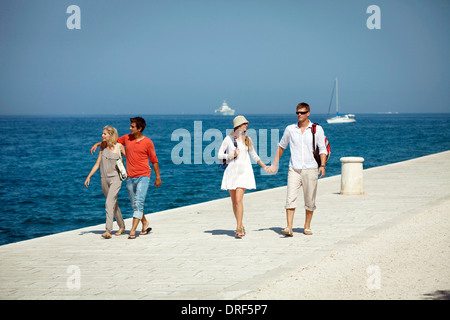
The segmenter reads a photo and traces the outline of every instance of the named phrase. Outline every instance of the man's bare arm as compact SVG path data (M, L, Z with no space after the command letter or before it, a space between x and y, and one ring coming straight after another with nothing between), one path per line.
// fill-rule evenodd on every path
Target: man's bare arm
M101 146L102 142L99 142L97 143L92 146L90 152L91 150L91 154L94 154L97 148L97 147Z

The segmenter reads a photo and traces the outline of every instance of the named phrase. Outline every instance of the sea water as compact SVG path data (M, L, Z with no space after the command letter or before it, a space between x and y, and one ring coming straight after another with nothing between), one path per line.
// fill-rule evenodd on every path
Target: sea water
M0 147L1 163L0 196L0 245L55 233L105 223L105 199L100 186L100 171L93 176L89 188L84 187L84 182L98 156L98 151L92 156L89 149L95 143L100 141L104 125L111 125L117 128L120 136L129 133L129 115L108 115L104 116L0 116ZM232 117L205 115L141 115L147 120L147 127L144 132L154 143L160 169L162 184L160 188L153 187L155 176L153 172L145 204L145 214L227 197L229 192L220 189L223 171L208 159L217 157L215 146L220 145L220 140L232 126ZM326 176L339 175L341 166L340 158L346 156L364 157L364 169L406 160L443 151L450 150L450 114L360 114L354 124L326 124L326 115L311 115L310 120L321 124L331 145L331 156L326 169ZM281 137L286 126L297 121L296 114L280 115L245 115L256 141L257 151L267 156L263 158L267 165L274 156L272 151ZM253 192L286 185L290 153L288 147L281 160L278 175L265 175L257 164L253 164L257 189L249 192ZM124 218L130 218L132 213L126 188L123 182L118 199ZM216 138L210 138L207 132L216 132ZM183 139L175 133L184 131ZM223 134L217 138L217 132Z

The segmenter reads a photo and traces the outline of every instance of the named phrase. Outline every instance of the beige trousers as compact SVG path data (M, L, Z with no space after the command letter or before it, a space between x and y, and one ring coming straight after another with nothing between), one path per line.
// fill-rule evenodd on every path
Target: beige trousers
M289 168L287 190L286 206L284 207L287 209L293 209L297 207L297 198L301 187L303 187L303 193L304 197L305 209L312 211L316 210L315 202L318 180L318 169L297 169Z
M101 177L101 184L102 190L106 198L105 206L106 212L106 231L112 234L113 223L113 219L115 216L116 221L120 228L125 228L125 224L117 201L118 193L121 187L122 182L118 176L112 177Z

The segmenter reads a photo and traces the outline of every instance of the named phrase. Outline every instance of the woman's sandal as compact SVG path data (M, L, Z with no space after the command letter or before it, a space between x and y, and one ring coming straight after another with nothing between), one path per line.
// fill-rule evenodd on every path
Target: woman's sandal
M245 236L246 232L245 234L245 228L241 228L243 229L236 229L235 236L237 238L243 238L241 237Z
M115 234L115 236L125 235L125 230L124 228L121 232L119 228L119 232L118 230Z

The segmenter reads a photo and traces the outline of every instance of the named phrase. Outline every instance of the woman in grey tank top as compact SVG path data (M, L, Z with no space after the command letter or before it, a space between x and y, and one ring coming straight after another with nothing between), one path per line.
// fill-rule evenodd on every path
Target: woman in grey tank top
M88 187L92 176L98 169L100 166L101 180L101 184L102 190L106 198L105 206L106 212L106 232L101 236L107 239L111 238L113 223L114 216L119 227L119 229L116 235L120 235L124 234L125 228L124 222L117 200L118 193L121 187L122 182L119 177L116 161L121 157L121 154L126 155L124 147L119 143L117 143L118 134L116 129L110 126L105 126L103 130L101 150L100 151L97 160L85 181L85 186Z

